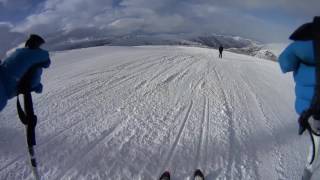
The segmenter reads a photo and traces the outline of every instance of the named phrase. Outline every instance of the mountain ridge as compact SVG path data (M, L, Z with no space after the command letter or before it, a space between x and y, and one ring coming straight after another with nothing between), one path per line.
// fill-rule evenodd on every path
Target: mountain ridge
M221 44L225 49L225 50L233 52L271 60L276 61L277 57L273 52L267 49L263 49L264 44L260 42L246 38L238 36L226 35L210 34L196 35L187 35L183 34L181 35L165 34L157 35L135 34L112 36L102 36L87 38L66 38L69 36L67 34L59 37L54 37L48 38L48 42L46 48L50 50L57 51L75 49L91 47L102 46L134 46L157 45L178 45L185 46L204 47L217 49Z

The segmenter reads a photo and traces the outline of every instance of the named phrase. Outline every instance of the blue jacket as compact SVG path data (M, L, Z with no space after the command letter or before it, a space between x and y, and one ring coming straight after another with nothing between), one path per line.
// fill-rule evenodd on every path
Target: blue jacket
M315 64L315 59L313 47L313 41L295 41L288 46L282 53L279 57L279 62L282 72L286 73L287 72L293 72L294 79L295 83L295 92L296 96L295 107L297 113L300 114L305 110L309 108L313 97L316 83L316 78L315 73L316 69Z
M0 66L0 112L6 104L7 100L12 98L17 95L17 87L20 80L23 76L29 69L35 65L41 64L41 66L34 75L31 81L32 82L31 87L38 93L42 93L42 86L40 82L42 72L42 68L47 68L50 64L49 54L47 51L40 49L36 49L22 48L17 50L12 54L6 58Z

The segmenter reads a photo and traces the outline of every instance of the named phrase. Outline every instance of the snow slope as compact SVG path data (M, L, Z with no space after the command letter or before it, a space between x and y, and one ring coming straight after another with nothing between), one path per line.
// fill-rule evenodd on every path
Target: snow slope
M207 179L232 180L278 180L299 179L306 160L308 137L298 137L297 131L296 115L293 108L294 96L291 75L282 75L276 63L265 60L257 60L253 57L226 52L223 59L218 59L216 50L201 48L166 46L144 47L99 47L59 52L52 55L53 66L45 72L44 78L45 90L43 94L34 96L35 106L39 121L37 128L37 151L40 171L44 179L52 180L69 179L85 180L94 179L150 180L158 178L162 171L167 170L172 172L174 180L184 180L190 178L195 168L202 168ZM15 102L13 99L0 115L0 179L18 180L23 179L32 180L25 144L24 129L18 119L15 108Z

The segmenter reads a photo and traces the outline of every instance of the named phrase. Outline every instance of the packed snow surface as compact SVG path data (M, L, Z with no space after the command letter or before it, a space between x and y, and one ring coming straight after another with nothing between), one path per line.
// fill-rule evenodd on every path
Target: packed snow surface
M306 163L308 136L297 136L297 116L294 110L294 85L290 74L282 75L277 63L248 56L225 52L223 59L218 59L218 52L212 49L170 46L160 46L146 47L99 47L52 53L52 65L45 73L43 79L45 90L41 95L34 95L35 110L38 117L36 149L40 172L43 180L121 180L156 180L164 170L170 171L174 180L190 179L195 168L202 168L207 180L298 180ZM15 107L15 100L11 100L0 116L0 180L10 180L33 179L29 164L23 125L19 122Z

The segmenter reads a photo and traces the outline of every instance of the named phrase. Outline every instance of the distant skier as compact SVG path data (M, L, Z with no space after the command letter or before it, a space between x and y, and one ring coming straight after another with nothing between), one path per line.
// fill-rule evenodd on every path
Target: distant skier
M3 61L0 65L0 112L4 108L8 100L18 95L18 86L22 77L27 73L29 69L36 66L38 67L31 80L31 86L33 91L37 93L41 93L43 88L41 83L40 83L42 71L42 68L48 68L50 64L49 54L46 50L40 49L40 46L45 43L44 39L38 35L32 34L26 42L25 44L25 48L20 48L16 49L14 53L13 53L3 60Z
M315 18L313 23L307 23L299 28L291 35L290 39L294 41L285 49L279 57L279 62L282 72L293 72L294 78L296 85L295 90L296 96L295 107L296 111L300 116L299 121L300 127L299 134L302 134L305 130L309 130L312 140L311 153L313 153L311 160L304 170L303 180L309 180L312 175L314 161L316 161L318 156L315 155L317 146L314 139L317 136L313 133L319 133L320 127L320 91L319 87L320 77L320 64L317 67L317 63L320 63L320 23L320 18Z
M220 45L219 50L219 58L222 58L222 54L224 49L222 45Z

